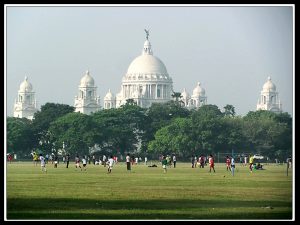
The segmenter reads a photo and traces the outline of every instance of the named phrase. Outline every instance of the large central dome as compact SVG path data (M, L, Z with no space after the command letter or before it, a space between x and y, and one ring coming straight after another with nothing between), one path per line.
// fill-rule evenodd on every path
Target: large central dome
M144 44L142 55L134 59L130 65L127 71L127 75L131 75L138 74L136 75L143 74L151 74L164 75L168 76L168 73L166 68L163 62L158 58L154 56L153 56L150 42L147 39Z
M165 66L161 60L156 57L152 55L141 55L133 60L128 69L127 74L161 74L168 75L167 70Z

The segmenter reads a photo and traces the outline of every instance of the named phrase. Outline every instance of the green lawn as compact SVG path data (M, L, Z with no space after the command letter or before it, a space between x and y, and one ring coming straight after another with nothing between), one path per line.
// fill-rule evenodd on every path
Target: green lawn
M150 168L144 165L133 165L131 173L127 172L124 162L115 165L111 174L107 174L107 170L102 166L88 165L87 171L76 170L73 162L68 169L61 162L56 169L52 164L47 164L47 174L41 172L39 164L36 168L32 163L17 163L7 164L6 186L7 208L7 219L76 219L80 220L87 219L99 220L103 219L150 220L163 219L190 220L226 219L292 219L292 169L289 170L289 176L286 176L286 165L265 165L265 170L256 171L250 173L248 167L237 165L236 172L234 178L226 169L225 164L216 164L216 173L208 173L209 168L191 168L190 163L177 163L177 168L169 168L165 175L160 164L155 168Z

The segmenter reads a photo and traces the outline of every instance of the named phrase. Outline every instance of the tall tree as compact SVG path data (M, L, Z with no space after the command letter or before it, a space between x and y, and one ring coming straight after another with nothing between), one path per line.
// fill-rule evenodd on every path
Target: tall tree
M52 144L49 139L50 137L48 131L51 122L55 121L58 118L69 113L74 112L75 108L71 106L65 104L49 103L45 103L47 104L41 106L41 110L35 113L34 115L33 124L32 122L34 132L34 136L36 143L36 147L40 147L47 151L51 151L52 147L53 147Z
M24 157L29 155L34 146L33 132L30 119L22 118L8 117L7 120L7 152L12 153L16 153L20 155L20 157Z

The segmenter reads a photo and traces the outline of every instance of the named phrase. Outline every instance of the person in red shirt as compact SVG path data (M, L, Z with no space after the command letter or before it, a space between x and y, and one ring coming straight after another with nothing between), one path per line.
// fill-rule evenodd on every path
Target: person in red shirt
M229 156L226 156L226 163L227 169L226 167L227 171L229 171L227 170L231 171L231 160Z
M215 174L214 163L214 159L212 155L209 156L209 161L210 171L209 171L210 173L212 168Z
M8 158L9 163L13 162L12 161L12 155L10 154L9 153Z

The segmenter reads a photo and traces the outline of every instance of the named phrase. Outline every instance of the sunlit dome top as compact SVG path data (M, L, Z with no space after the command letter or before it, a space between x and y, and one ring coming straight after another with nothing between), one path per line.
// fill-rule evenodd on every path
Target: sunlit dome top
M113 93L112 95L110 88L108 92L105 96L104 99L109 100L109 99L113 99L114 97Z
M276 87L272 81L271 80L270 76L269 76L267 81L263 86L263 91L276 91Z
M163 62L158 58L154 56L153 55L151 47L149 40L146 40L144 44L142 55L134 59L130 65L127 71L127 74L157 74L161 75L161 74L169 76L166 68Z
M83 86L94 87L94 80L90 75L89 71L87 69L86 73L82 78L80 82L80 86Z
M27 76L26 75L24 80L20 85L19 91L22 92L31 92L33 88L32 85L28 80Z
M202 83L198 82L196 87L193 91L193 96L204 96L205 94L205 90L202 86L201 88L201 84Z

